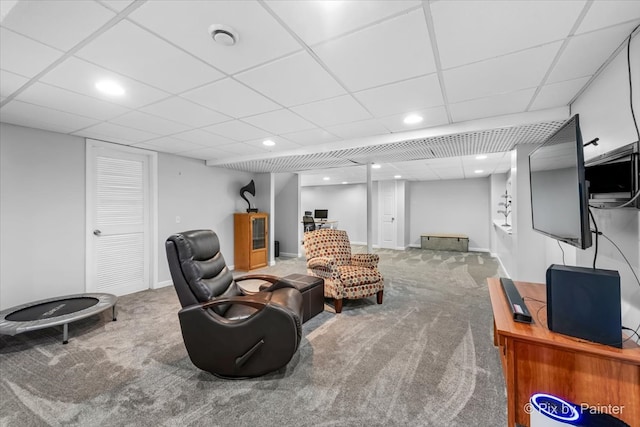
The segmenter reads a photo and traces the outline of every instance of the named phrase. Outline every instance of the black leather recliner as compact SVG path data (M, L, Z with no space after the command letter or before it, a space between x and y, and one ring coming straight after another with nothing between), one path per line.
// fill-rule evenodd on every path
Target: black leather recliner
M287 364L295 353L301 340L302 297L300 292L275 276L265 275L248 275L234 279L220 252L220 244L216 233L210 230L192 230L170 236L166 242L166 251L173 283L183 308L178 313L185 346L194 365L201 369L222 377L238 378L259 376L278 369ZM245 295L235 281L259 279L271 282L270 286L253 295Z

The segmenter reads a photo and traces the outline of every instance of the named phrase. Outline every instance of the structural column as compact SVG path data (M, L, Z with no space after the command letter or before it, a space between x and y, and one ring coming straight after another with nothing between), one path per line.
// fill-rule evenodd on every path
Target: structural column
M372 220L372 176L372 163L368 161L367 166L367 222L366 220L367 228L367 253L372 253L372 231L373 227Z

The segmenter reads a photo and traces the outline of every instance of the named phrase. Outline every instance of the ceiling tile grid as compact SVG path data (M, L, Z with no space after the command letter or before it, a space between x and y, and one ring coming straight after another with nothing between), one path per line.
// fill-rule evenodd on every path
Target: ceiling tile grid
M529 114L567 106L607 63L640 21L640 2L623 0L411 1L366 0L297 2L281 0L213 1L117 0L20 0L10 6L0 22L0 121L82 136L217 162L231 159L227 167L264 172L280 170L301 171L354 164L330 153L342 143L356 159L377 153L393 170L403 170L402 163L422 155L442 163L446 157L509 148L502 140L536 141L546 122L517 127L522 135L505 137L502 130L487 129L481 143L465 141L469 148L449 141L429 142L432 153L413 145L417 134L441 126L464 129L468 122L515 114ZM212 23L232 27L239 37L233 47L216 43L208 32ZM428 171L429 177L471 177L469 170L439 163ZM99 79L110 79L122 85L123 96L106 95L95 90ZM372 141L396 133L405 144L395 143L386 148ZM407 114L420 114L422 122L404 123ZM261 163L251 159L257 152L266 155ZM277 144L270 148L261 143L268 138Z

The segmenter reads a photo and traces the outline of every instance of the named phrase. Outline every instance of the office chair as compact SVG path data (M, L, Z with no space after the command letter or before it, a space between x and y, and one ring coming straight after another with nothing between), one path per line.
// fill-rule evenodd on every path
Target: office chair
M316 230L316 226L314 218L308 215L304 215L306 216L303 216L303 220L304 232L312 231Z

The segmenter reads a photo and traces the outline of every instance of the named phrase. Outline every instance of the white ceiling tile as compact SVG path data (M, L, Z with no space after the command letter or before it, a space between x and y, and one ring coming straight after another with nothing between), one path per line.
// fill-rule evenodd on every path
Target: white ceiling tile
M376 117L381 117L401 113L409 113L420 109L442 105L444 104L442 93L437 75L433 74L416 78L359 92L353 95Z
M137 108L169 96L167 93L158 90L139 82L74 57L70 57L41 78L41 81L82 94L98 98L132 108ZM104 95L96 89L95 85L99 80L115 80L123 86L126 92L122 97Z
M484 97L538 86L541 82L562 43L555 43L500 57L444 71L444 79L448 101L454 103L471 99Z
M27 77L33 77L62 56L62 52L30 39L1 27L0 28L0 67L5 70Z
M95 98L83 95L43 83L35 83L19 94L15 99L42 106L66 112L96 119L103 121L108 120L128 112L130 110L122 106L111 103Z
M436 70L423 11L420 9L412 12L313 47L313 49L335 75L353 92L405 79L435 72Z
M231 157L234 155L232 153L226 152L216 148L201 148L199 149L180 152L179 156L189 157L197 159L208 160L219 160L227 157Z
M155 1L146 3L130 14L130 18L223 71L231 74L299 50L302 48L295 40L258 2L238 1L194 1L190 2L172 1ZM223 24L236 30L239 36L238 42L232 47L216 44L209 35L208 29L211 24Z
M299 132L284 134L283 136L289 140L304 146L322 144L336 141L342 139L323 129L316 128Z
M534 101L531 107L531 110L536 110L568 105L575 96L585 85L589 81L590 77L585 77L543 86Z
M114 10L119 12L123 10L132 3L133 3L134 0L97 0L101 2L100 3L104 4Z
M184 91L224 77L224 75L207 64L162 40L143 29L128 21L121 21L76 53L77 56L96 64L133 78L165 91L176 94Z
M594 0L589 10L575 33L580 34L589 31L598 29L632 20L636 20L640 19L640 1L634 0Z
M270 136L269 132L257 128L244 122L237 120L226 122L204 128L204 130L236 141L246 141L260 138Z
M250 145L245 143L239 142L235 142L227 145L222 145L218 147L220 149L224 151L229 152L236 155L254 155L260 153L265 153L268 151L260 147Z
M174 96L144 107L139 109L141 111L191 126L200 127L214 124L229 120L231 120L231 118L180 97Z
M420 6L421 1L382 1L376 0L365 1L361 0L353 1L310 1L268 0L267 5L300 37L309 45L331 38L370 24L406 10Z
M13 93L30 80L27 78L5 70L0 70L0 96L7 97Z
M257 127L265 130L275 135L311 129L315 127L315 125L286 109L282 109L250 117L244 118L243 121L247 122Z
M116 15L114 12L95 2L91 1L63 0L55 1L19 1L2 22L3 26L43 43L61 50L67 50L73 47L83 40Z
M266 150L266 152L278 152L292 150L297 149L301 147L300 145L286 139L282 137L277 136L273 137L268 138L276 144L273 146L265 146L263 143L264 139L260 139L251 141L247 141L244 143L253 146L262 150Z
M604 62L605 62L628 35L633 28L633 24L626 24L577 36L571 38L562 54L549 76L548 82L552 83L587 76L593 75Z
M174 138L180 139L198 144L202 146L211 147L230 144L234 142L233 140L223 137L219 135L215 135L200 129L194 129L189 131L178 133L171 136Z
M135 129L108 122L103 122L79 131L75 133L78 135L93 138L110 142L117 142L130 144L137 143L152 139L158 138L160 135Z
M0 108L0 121L24 126L64 133L69 133L91 125L98 122L96 120L56 110L14 100Z
M269 63L265 65L237 75L234 77L284 106L290 106L307 103L344 94L345 90L305 51Z
M449 108L454 121L458 122L482 118L514 113L524 112L531 99L535 91L533 88L510 93L451 104Z
M323 127L371 118L371 115L357 102L350 95L346 95L303 105L291 108L291 109L316 125Z
M388 129L383 126L378 120L373 119L371 120L365 120L347 123L329 127L326 130L344 139L360 138L368 136L386 134L390 133Z
M445 107L443 106L413 111L414 113L423 117L423 121L415 124L405 124L404 122L405 114L399 114L378 119L386 128L393 132L399 132L436 126L449 123Z
M188 126L179 123L155 116L138 111L133 111L110 120L110 122L140 130L161 135L168 135L189 130Z
M138 147L162 152L173 153L198 149L203 148L200 145L170 137L162 137L134 145Z
M258 114L281 108L277 104L233 79L227 78L188 92L181 95L183 97L191 100L199 104L235 118L239 118Z
M566 1L540 1L536 0L502 1L441 1L431 4L435 32L442 65L445 69L510 53L562 39L568 35L578 15L585 5L585 1L570 0Z

